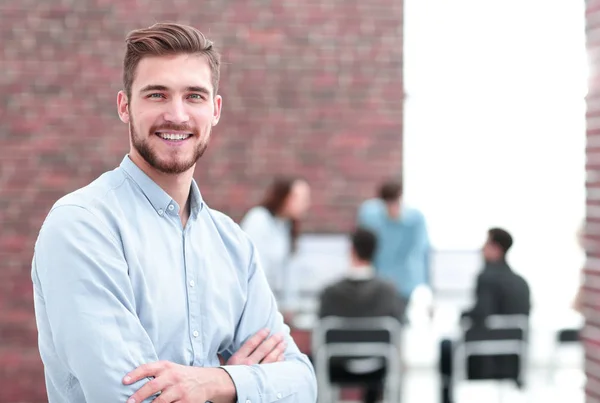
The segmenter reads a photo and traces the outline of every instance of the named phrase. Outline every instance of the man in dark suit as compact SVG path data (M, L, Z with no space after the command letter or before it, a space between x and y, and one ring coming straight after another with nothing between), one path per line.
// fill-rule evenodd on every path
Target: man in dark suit
M375 276L375 271L371 264L377 245L376 236L368 230L359 228L351 236L351 267L345 278L325 289L321 296L320 317L334 316L354 318L369 317L392 317L402 321L405 309L404 302L398 294L394 285ZM364 396L364 403L375 403L383 385L379 382L366 385ZM343 377L351 371L348 363L340 362L339 365L332 365L332 378ZM375 365L369 373L372 374L377 371L381 371L382 365Z
M476 282L476 302L472 309L463 313L462 317L470 320L471 324L465 335L466 341L519 338L518 330L494 330L486 328L485 321L490 315L511 315L520 314L529 315L531 307L529 286L525 280L511 269L506 260L506 256L513 243L512 237L506 230L499 228L493 228L488 231L488 237L482 249L485 265ZM469 379L511 378L515 380L520 387L522 379L517 379L517 374L519 362L517 357L509 356L473 357L469 363ZM444 340L441 345L440 371L442 376L442 403L451 403L452 349L452 341Z

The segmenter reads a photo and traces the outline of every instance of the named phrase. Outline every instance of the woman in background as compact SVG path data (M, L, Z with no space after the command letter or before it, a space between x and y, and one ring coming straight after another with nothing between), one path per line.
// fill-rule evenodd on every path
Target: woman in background
M268 189L261 203L249 210L240 223L241 227L249 236L255 245L267 279L276 298L281 306L285 303L289 296L287 267L291 258L296 251L299 232L299 221L308 209L310 202L310 187L305 180L298 178L276 178Z

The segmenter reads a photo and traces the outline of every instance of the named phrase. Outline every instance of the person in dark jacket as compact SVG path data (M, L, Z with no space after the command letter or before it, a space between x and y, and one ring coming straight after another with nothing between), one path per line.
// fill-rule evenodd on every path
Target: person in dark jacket
M518 338L517 330L491 330L485 326L486 319L492 315L514 315L518 314L529 315L531 309L530 288L525 279L513 271L506 261L506 256L513 243L512 237L506 230L499 228L493 228L488 231L488 237L482 249L485 262L484 268L478 276L475 289L475 296L476 300L473 308L463 313L462 317L470 320L471 324L465 335L465 341L488 340L498 338ZM517 357L507 356L493 356L472 358L469 363L469 379L492 379L507 378L514 379L520 387L522 380L517 378L517 374L519 362ZM441 344L440 370L442 378L442 403L451 403L452 349L452 341L444 340Z
M351 266L344 279L328 287L321 293L319 317L335 316L352 318L381 317L392 317L401 321L404 315L405 305L392 283L376 277L372 262L377 246L376 236L368 230L359 227L351 236ZM382 386L380 382L366 385L363 399L365 403L375 403L381 391ZM332 378L341 377L352 371L346 362L338 365L332 365ZM371 367L370 375L382 369L382 364Z

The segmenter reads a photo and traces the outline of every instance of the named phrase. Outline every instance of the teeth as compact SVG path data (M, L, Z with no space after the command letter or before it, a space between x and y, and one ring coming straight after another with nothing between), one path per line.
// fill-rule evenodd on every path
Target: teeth
M164 139L169 140L183 140L189 137L189 134L184 134L166 133L158 133L159 136Z

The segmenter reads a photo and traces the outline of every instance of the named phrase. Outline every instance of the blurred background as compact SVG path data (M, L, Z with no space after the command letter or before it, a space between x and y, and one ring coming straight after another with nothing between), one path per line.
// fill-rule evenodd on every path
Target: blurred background
M249 208L257 204L276 173L300 175L311 185L311 207L301 224L300 248L292 270L294 293L289 305L296 314L290 322L300 346L307 349L320 290L342 276L348 264L348 232L354 227L357 207L364 200L374 196L379 183L388 178L401 178L404 183L404 201L424 213L433 246L432 275L434 314L432 321L416 308L403 338L406 370L405 402L438 402L437 346L442 336L455 330L460 311L472 303L474 282L481 265L480 249L490 226L507 228L516 239L508 262L530 283L533 299L530 365L531 381L525 391L508 389L507 401L562 402L600 402L598 359L600 296L600 106L598 70L600 63L600 0L509 0L495 3L478 0L325 0L321 1L147 0L3 0L0 4L0 270L0 403L40 403L46 401L42 364L38 355L30 270L34 242L45 214L57 199L118 165L128 150L127 130L116 114L125 36L128 31L164 20L194 25L215 42L223 55L220 91L224 99L223 116L194 175L208 204L240 221ZM460 386L458 403L499 398L496 383L480 383ZM583 343L555 344L560 329L583 329ZM571 307L586 268L582 315ZM576 237L582 227L588 259Z

